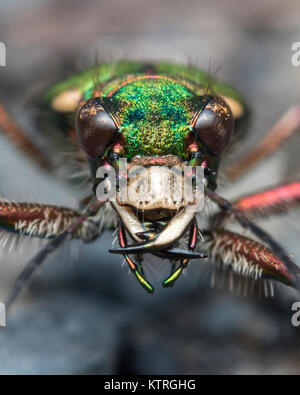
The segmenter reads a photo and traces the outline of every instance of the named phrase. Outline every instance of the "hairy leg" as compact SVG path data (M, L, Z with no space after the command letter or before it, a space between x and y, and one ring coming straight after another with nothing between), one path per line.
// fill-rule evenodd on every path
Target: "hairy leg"
M100 208L104 203L97 201L93 203L81 213L74 210L51 206L29 204L5 203L2 202L0 207L5 207L6 214L0 216L0 223L2 228L6 230L11 230L16 229L16 233L29 235L37 237L47 237L51 239L27 264L25 268L18 277L7 298L5 303L7 310L9 309L31 277L36 270L44 261L49 254L58 249L67 238L80 237L89 242L99 236L99 232L95 234L95 224L92 218L96 216ZM37 228L33 229L33 224L38 224ZM20 226L18 230L18 224L22 224L23 222L24 226ZM49 222L43 224L44 220Z
M264 245L252 239L224 229L218 229L213 231L207 230L202 233L205 241L205 245L209 254L209 257L213 264L221 265L222 268L231 270L231 272L243 277L246 279L245 286L248 287L248 280L252 280L252 288L256 280L274 279L283 283L286 285L295 286L295 278L284 262L270 249ZM267 288L267 283L263 285ZM244 293L247 293L246 288Z
M284 265L291 277L291 283L295 288L299 288L300 284L300 270L298 266L292 261L286 252L281 245L274 240L270 235L258 226L248 219L248 217L240 210L235 207L227 200L221 197L213 191L206 187L205 190L206 195L219 206L220 209L226 213L231 214L240 225L244 228L248 229L257 237L270 247L270 249ZM221 225L219 224L216 229L218 230L221 229Z

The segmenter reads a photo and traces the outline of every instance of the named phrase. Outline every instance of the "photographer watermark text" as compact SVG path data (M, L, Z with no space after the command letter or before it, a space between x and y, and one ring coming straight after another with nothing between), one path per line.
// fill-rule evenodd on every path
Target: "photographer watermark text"
M291 58L291 62L294 67L299 67L300 65L300 42L294 42L291 47L291 50L294 52Z
M5 304L0 302L0 327L2 327L6 326L6 311Z
M2 66L2 67L6 66L6 47L4 43L2 42L0 42L0 66Z
M300 302L294 302L291 308L292 312L294 312L291 319L291 322L294 327L299 327L300 325Z

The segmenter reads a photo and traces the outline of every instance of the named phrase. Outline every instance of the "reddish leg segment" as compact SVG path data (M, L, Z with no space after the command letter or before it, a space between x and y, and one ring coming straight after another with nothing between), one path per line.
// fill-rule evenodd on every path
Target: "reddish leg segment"
M248 229L256 236L269 246L274 255L283 263L287 271L290 275L291 283L295 288L299 288L300 284L300 270L297 265L293 262L284 250L280 244L275 241L270 235L258 226L248 219L248 217L240 210L233 206L230 202L216 194L215 192L207 188L205 188L206 195L219 206L220 209L226 213L231 214L240 225L245 228ZM217 230L221 228L219 227Z
M247 237L222 229L213 231L205 231L204 236L211 260L220 263L226 267L231 267L234 272L241 275L255 279L262 277L273 278L278 280L287 285L295 285L297 279L294 273L290 271L285 262L278 257L271 249Z
M242 211L249 216L254 217L261 217L266 215L275 214L285 211L289 208L294 207L300 204L300 181L295 181L285 184L277 185L265 190L257 192L247 196L237 199L233 204L234 207Z
M282 144L286 140L300 130L300 106L296 106L285 113L274 126L261 141L257 146L253 148L250 152L232 166L227 169L226 174L229 180L233 181L239 178L265 158L278 149Z
M300 181L295 181L285 184L280 184L261 191L258 191L248 195L236 199L232 204L234 208L242 212L250 218L260 218L269 215L274 215L285 212L291 208L297 207L300 203ZM229 211L224 211L219 213L218 213L213 217L212 221L215 226L221 227L232 218L232 213Z
M59 248L67 238L71 238L77 235L87 235L82 232L85 227L89 227L92 221L89 219L96 215L104 202L96 201L89 206L84 212L80 214L72 210L59 208L60 207L46 206L52 210L47 221L54 221L52 228L56 226L56 234L51 236L52 238L45 247L40 250L28 263L17 279L5 303L7 310L13 303L19 294L36 270L44 261L49 254ZM18 221L22 221L22 211L24 214L24 221L28 222L28 227L32 226L33 222L38 219L39 222L45 220L45 214L41 209L41 205L37 205L36 212L34 215L33 205L30 206L30 210L31 214L29 216L27 210L16 204L8 209L6 206L6 213L0 219L1 224L5 229L8 222L9 226L16 225ZM63 220L65 228L57 226L57 220L58 216L62 217L65 216L64 220ZM40 234L38 229L34 236L46 237L43 229ZM25 233L30 234L31 230L27 229ZM23 233L24 229L23 227L21 231L17 233ZM92 239L96 238L94 234ZM35 217L33 220L33 214Z
M25 153L34 162L40 167L45 170L49 171L52 167L51 163L41 151L21 129L13 120L4 107L0 103L0 132L8 138L11 142Z
M82 216L80 211L58 206L33 203L19 203L3 201L0 201L0 229L10 232L31 237L48 238L52 238L62 233L75 221ZM97 233L97 225L91 220L86 220L81 225L76 228L76 232L73 233L73 237L81 238L83 240L87 242L93 239Z

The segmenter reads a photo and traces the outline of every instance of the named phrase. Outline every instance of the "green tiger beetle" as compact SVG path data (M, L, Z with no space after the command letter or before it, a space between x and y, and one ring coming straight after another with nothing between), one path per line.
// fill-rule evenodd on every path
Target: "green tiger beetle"
M58 206L24 202L19 203L0 201L0 226L3 231L30 237L48 238L48 242L29 262L18 278L7 299L7 308L14 301L35 270L53 250L57 249L66 239L79 238L86 242L91 242L98 238L105 229L117 228L119 247L110 249L110 253L121 254L138 281L147 292L153 293L154 289L147 279L143 269L143 257L146 252L164 259L170 266L170 275L163 280L162 287L172 287L193 258L202 261L207 257L210 265L217 265L252 281L263 281L266 293L273 292L269 280L277 280L289 286L299 287L299 269L282 247L268 233L251 221L267 214L276 214L300 202L300 184L298 180L273 186L263 191L257 191L231 202L216 194L218 170L220 162L240 124L247 114L247 109L241 95L229 86L214 79L208 74L194 67L167 63L145 63L130 61L120 61L92 67L56 85L44 96L43 105L50 113L63 119L63 135L66 141L71 141L74 147L74 157L78 159L78 167L89 170L87 178L91 186L89 195L78 205L78 210ZM165 174L163 169L176 165L182 168L189 166L193 169L201 167L204 173L204 189L205 199L214 202L219 210L209 218L209 226L204 230L197 212L188 209L184 200L166 202L159 192L147 196L146 200L130 199L123 201L114 198L103 201L96 198L96 190L101 180L97 176L97 169L102 166L115 170L118 185L121 179L129 187L134 180L120 172L120 163L124 158L127 162L127 170L134 165L143 167L143 177L150 176L153 168L156 185L163 185ZM250 152L225 170L227 177L233 182L272 152L286 139L300 128L300 106L288 111ZM0 111L0 130L44 170L53 171L51 159L34 144L11 118L2 105ZM255 240L227 230L229 221L234 221L254 234Z

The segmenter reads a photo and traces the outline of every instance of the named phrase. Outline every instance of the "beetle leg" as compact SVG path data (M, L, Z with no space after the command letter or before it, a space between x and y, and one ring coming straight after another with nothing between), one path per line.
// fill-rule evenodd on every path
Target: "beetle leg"
M5 304L7 310L9 309L33 274L37 269L44 261L49 254L59 248L67 238L73 237L77 234L79 230L89 219L91 217L95 216L98 212L103 203L99 201L95 201L85 209L81 215L75 215L65 229L52 238L41 250L30 259L25 268L18 277L7 298Z
M257 146L253 148L250 152L232 166L227 169L226 174L229 180L233 181L243 176L246 172L250 170L262 160L277 150L282 144L286 140L299 131L300 125L300 105L292 108L286 112L270 130Z
M300 204L300 181L296 181L288 183L277 185L264 190L253 193L239 198L231 204L234 208L238 209L251 218L260 218L269 215L273 215L284 212ZM221 228L231 217L230 212L222 212L216 214L212 219L213 225Z
M274 252L279 259L283 262L287 269L293 276L293 286L299 289L300 283L300 270L298 266L293 262L281 245L274 240L270 235L261 228L248 219L248 217L240 210L236 208L227 200L223 198L205 186L205 192L208 197L217 204L222 211L226 212L231 213L239 224L244 228L248 229L256 236L270 247Z
M291 271L284 261L279 258L271 249L260 243L252 239L224 229L212 230L203 231L203 235L210 259L214 262L218 262L225 268L230 267L233 272L241 276L255 280L264 279L275 279L287 285L294 286L297 281L294 271Z
M254 193L250 195L239 198L233 204L235 208L239 209L252 218L262 217L271 214L273 215L285 211L289 208L300 204L300 181L295 181L284 184L276 185L265 190Z
M62 207L51 205L32 203L17 203L0 200L0 229L19 235L23 235L31 237L44 238L53 238L62 233L76 220L83 214L79 211ZM97 218L90 217L79 226L71 237L80 238L87 243L99 235L99 227L97 222Z
M137 279L142 286L147 292L153 294L154 290L153 286L147 281L144 275L142 266L141 261L141 259L137 265L131 258L130 258L128 254L124 254L124 257L130 269ZM125 248L127 244L127 240L125 230L122 224L122 223L119 224L118 235L119 241L121 248Z
M183 271L187 266L189 262L189 259L185 258L180 261L180 265L176 270L176 266L172 265L171 272L167 279L164 280L162 284L163 287L173 287L176 281L182 273ZM194 220L192 225L191 228L189 239L189 250L193 251L195 248L197 240L197 236L198 230L196 220Z
M16 146L22 151L34 162L41 168L48 171L52 169L52 165L46 157L46 155L42 153L40 148L35 145L32 141L14 121L2 105L0 103L0 131L4 135Z

